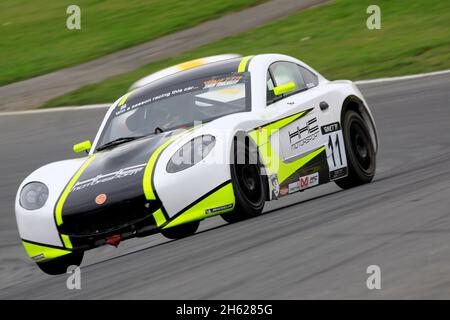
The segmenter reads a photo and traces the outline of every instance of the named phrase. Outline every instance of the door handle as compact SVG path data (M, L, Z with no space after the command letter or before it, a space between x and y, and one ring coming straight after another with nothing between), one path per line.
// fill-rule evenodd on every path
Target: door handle
M323 102L320 102L319 106L322 111L324 111L328 109L329 108L329 104L325 101L321 101Z

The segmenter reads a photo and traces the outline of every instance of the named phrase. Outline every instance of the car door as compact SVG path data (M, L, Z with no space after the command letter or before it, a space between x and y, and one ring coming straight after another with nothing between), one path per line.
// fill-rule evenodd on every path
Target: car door
M319 123L318 114L315 101L319 97L313 97L305 100L304 96L307 91L317 85L317 80L313 80L313 74L309 79L305 79L302 67L294 63L281 61L273 63L268 69L267 95L268 109L280 118L297 114L303 114L293 121L280 128L278 134L279 152L281 160L288 162L292 160L319 148L322 144ZM282 95L276 96L274 93L274 88L290 84L295 83L295 89Z
M328 146L328 134L323 134L320 128L324 125L323 112L319 106L323 102L330 100L326 91L322 90L314 90L318 83L318 77L311 71L304 67L290 62L280 61L272 64L269 68L267 74L267 104L266 111L269 119L280 124L274 132L270 134L269 142L271 146L271 150L278 155L278 162L275 166L272 155L271 160L271 167L276 169L278 182L281 187L281 194L291 193L315 186L329 181L329 165L328 156L334 146ZM288 85L291 89L285 93L275 95L276 89Z

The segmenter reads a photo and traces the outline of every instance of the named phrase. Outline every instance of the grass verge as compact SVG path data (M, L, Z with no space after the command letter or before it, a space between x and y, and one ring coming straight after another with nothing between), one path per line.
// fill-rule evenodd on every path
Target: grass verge
M118 76L97 84L86 86L76 91L49 101L44 107L111 102L126 92L131 83L146 75L165 67L195 58L223 53L239 53L243 55L274 52L288 54L300 58L330 79L364 79L411 74L445 69L450 67L450 2L438 0L418 0L414 1L392 0L377 1L369 0L338 0L328 4L300 12L251 31L213 43L184 54L148 65L129 73ZM373 3L381 7L381 30L369 30L366 26L367 17L366 8Z
M25 79L55 70L74 65L132 46L145 42L176 31L191 27L204 21L263 2L263 0L234 0L230 1L216 0L107 0L79 0L75 2L81 9L81 30L67 30L66 21L69 16L66 12L68 6L75 3L67 0L1 0L0 8L0 85Z

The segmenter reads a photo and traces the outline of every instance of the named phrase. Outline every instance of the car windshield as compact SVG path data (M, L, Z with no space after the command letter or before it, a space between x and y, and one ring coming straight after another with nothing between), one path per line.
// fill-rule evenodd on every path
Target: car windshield
M115 110L111 114L100 137L97 148L120 139L131 137L141 137L183 127L189 127L198 122L206 122L229 114L247 111L250 107L250 75L246 73L231 73L201 79L197 79L153 90L143 89L144 94L139 94L139 100L133 99L133 93L124 104L119 103Z

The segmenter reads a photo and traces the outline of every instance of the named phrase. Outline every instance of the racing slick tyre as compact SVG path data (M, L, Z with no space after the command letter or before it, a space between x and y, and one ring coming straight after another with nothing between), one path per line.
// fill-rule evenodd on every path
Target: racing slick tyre
M227 223L234 223L257 216L261 214L266 200L265 192L267 185L267 181L261 176L261 166L256 152L250 152L251 149L248 137L246 137L245 144L235 139L234 148L234 160L231 164L231 177L235 198L235 206L233 211L220 215ZM241 157L237 155L245 154L245 161L238 161Z
M200 222L201 221L194 221L187 223L183 224L169 228L165 229L161 229L161 234L165 237L170 239L175 240L187 237L193 235L197 230L199 226Z
M335 181L336 184L343 189L347 189L371 182L375 174L376 166L376 153L369 131L365 122L359 114L350 110L344 115L342 127L346 149L346 153L348 165L348 176L344 178Z
M63 274L67 273L67 270L69 266L73 265L77 266L81 265L83 259L84 253L82 250L77 252L73 252L57 258L55 258L49 261L37 263L38 267L45 273L51 275L56 275Z

